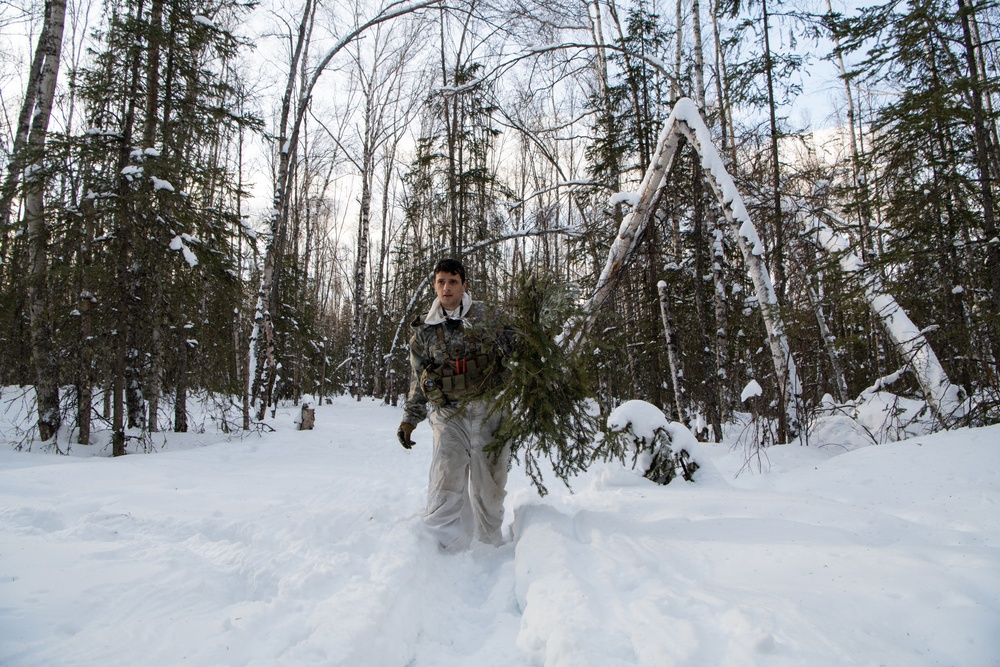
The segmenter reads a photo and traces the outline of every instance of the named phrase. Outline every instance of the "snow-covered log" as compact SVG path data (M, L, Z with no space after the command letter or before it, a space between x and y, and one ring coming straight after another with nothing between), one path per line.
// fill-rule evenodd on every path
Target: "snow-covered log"
M639 187L637 204L622 223L592 297L586 305L589 322L593 321L599 308L607 298L619 273L627 264L650 218L659 191L676 158L682 137L686 139L699 156L704 174L718 200L731 230L736 238L756 293L763 317L782 401L787 435L794 437L800 429L797 404L802 391L785 332L771 278L762 258L764 249L742 199L711 140L711 135L692 100L685 98L678 100L662 130L655 155Z
M862 281L865 299L870 309L880 321L904 361L912 371L929 407L941 425L947 427L951 417L958 416L961 410L961 389L952 383L923 332L915 325L901 306L885 289L877 275L868 273ZM850 248L848 240L838 234L819 218L803 210L799 213L809 236L823 249L838 259L841 269L847 274L860 274L866 265ZM832 212L826 211L826 215L836 222L843 224Z

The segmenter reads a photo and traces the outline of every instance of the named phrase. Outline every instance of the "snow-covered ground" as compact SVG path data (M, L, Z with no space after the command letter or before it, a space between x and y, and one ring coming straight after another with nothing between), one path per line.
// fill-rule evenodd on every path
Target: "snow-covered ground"
M423 537L420 521L430 452L430 431L425 423L414 432L417 447L407 453L395 441L401 411L375 402L340 399L317 409L315 431L295 431L293 407L278 411L274 433L236 438L206 434L157 436L157 452L110 459L104 446L74 447L67 457L0 446L0 663L6 667L262 666L633 666L1000 666L1000 427L961 430L846 451L833 447L773 446L761 471L744 469L743 448L710 444L698 481L658 487L619 465L597 465L567 489L550 477L550 495L540 499L518 468L510 477L505 546L478 545L459 555L443 555Z

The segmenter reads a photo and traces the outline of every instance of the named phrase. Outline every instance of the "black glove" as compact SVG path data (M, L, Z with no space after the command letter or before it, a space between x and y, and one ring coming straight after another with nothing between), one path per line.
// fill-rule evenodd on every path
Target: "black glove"
M415 426L406 422L400 424L397 434L398 440L403 447L408 450L416 443L411 439L411 435L415 427Z

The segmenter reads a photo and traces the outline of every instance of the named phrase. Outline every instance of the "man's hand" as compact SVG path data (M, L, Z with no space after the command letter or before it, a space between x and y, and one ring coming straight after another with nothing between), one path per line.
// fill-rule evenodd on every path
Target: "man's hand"
M400 424L397 434L400 443L405 449L409 450L416 443L411 439L411 435L415 427L415 426L406 422Z

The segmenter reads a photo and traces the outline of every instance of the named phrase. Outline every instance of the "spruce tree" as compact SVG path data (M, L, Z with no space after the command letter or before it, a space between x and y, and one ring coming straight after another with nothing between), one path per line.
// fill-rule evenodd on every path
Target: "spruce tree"
M241 128L259 128L257 119L230 111L237 93L229 65L243 44L225 26L234 22L246 5L231 5L219 10L188 0L157 0L148 5L142 2L109 3L109 19L90 64L80 72L80 94L89 126L85 136L73 139L85 171L81 184L88 206L81 206L78 224L93 226L96 247L104 251L93 256L102 281L95 285L93 335L111 332L112 350L98 350L97 366L113 369L108 379L114 387L115 454L124 453L125 405L129 426L157 429L158 398L176 387L234 390L234 385L212 372L228 365L233 305L243 300L232 239L243 231L237 212L241 194L225 153Z
M570 477L586 470L596 457L604 455L600 448L601 436L600 410L595 401L593 374L593 346L579 328L579 295L575 285L534 274L526 274L519 279L510 314L516 342L514 350L504 363L506 369L502 384L486 394L485 400L504 416L489 451L498 452L509 445L513 458L523 462L527 473L541 495L547 494L541 463L547 460L558 478L567 484Z
M914 0L902 6L891 4L869 7L848 21L835 16L831 21L845 51L864 55L852 75L869 87L898 91L879 100L873 111L865 168L873 176L875 205L881 224L872 262L886 279L888 288L919 327L932 327L926 334L953 381L961 383L970 394L995 389L998 318L995 290L996 248L982 189L982 142L993 142L978 131L973 99L978 94L996 95L997 79L982 79L968 67L963 23L954 3L941 0ZM997 114L979 107L980 121L996 124Z

